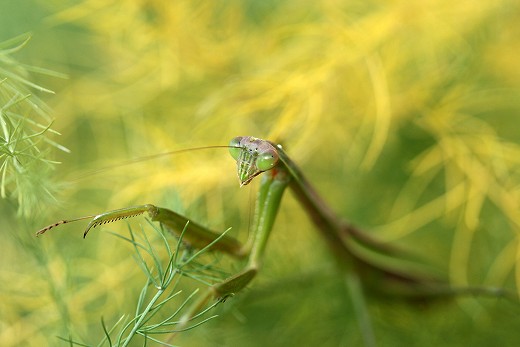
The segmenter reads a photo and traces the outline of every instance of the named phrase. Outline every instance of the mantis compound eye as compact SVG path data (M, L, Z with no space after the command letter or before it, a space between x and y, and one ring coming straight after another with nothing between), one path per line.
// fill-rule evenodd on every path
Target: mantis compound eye
M240 154L243 149L240 144L243 137L235 137L230 141L229 146L230 146L229 151L232 157L236 160L238 160Z
M256 160L256 167L261 171L266 171L274 167L278 161L279 160L279 156L277 152L273 150L267 150L266 152L260 153L259 154Z

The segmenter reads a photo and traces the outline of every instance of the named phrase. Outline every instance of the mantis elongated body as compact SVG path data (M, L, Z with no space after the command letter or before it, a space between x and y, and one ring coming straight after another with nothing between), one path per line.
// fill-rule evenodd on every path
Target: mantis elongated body
M223 299L240 291L250 283L259 271L267 242L277 214L284 191L288 186L325 240L327 244L336 257L341 268L359 278L364 288L386 293L410 297L421 297L454 293L448 284L424 271L403 257L406 253L374 239L368 234L342 221L324 202L303 175L301 171L291 160L280 145L253 137L237 137L230 141L229 149L232 156L237 162L237 171L241 186L246 185L263 172L262 179L256 201L255 213L250 239L244 244L229 236L225 235L212 245L212 249L226 253L234 257L247 260L243 270L219 283L214 284L190 307L181 320L180 327L184 325L212 300ZM206 247L221 235L191 221L187 225L188 219L168 209L148 204L103 213L93 217L85 230L84 235L97 226L125 218L136 216L147 212L152 221L158 221L175 233L179 233L186 226L183 241L197 248ZM63 220L38 231L37 236L57 226L76 220Z

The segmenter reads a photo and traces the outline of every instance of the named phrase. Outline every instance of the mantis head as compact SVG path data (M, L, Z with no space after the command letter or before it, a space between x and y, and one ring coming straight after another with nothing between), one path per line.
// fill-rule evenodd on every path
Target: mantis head
M237 171L241 186L247 185L255 177L261 173L275 167L279 160L279 156L277 150L270 142L250 136L245 137L236 137L231 140L229 146L230 155L237 161Z

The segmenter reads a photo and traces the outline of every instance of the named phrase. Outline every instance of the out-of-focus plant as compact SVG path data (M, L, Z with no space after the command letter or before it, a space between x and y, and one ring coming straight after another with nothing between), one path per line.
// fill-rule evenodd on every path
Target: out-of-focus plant
M31 93L31 89L35 92L53 93L52 91L30 81L29 73L35 73L58 77L63 77L63 75L47 69L26 65L15 60L12 55L24 47L30 39L30 35L23 35L0 43L0 191L0 197L5 198L12 198L16 200L19 214L28 217L51 202L55 203L54 194L58 183L53 181L51 174L56 162L48 158L50 148L55 148L65 151L69 150L52 140L52 135L59 134L51 128L52 120L48 106L36 96Z
M131 134L127 138L132 149L140 146L144 135L152 148L175 148L178 141L202 141L206 144L221 143L238 134L256 134L288 144L294 157L304 159L323 151L331 158L342 158L338 167L344 171L350 168L362 175L375 166L382 153L398 151L398 143L411 134L419 143L404 165L409 170L399 198L382 214L386 216L378 230L383 238L394 240L404 237L435 221L456 215L461 218L455 224L450 272L454 283L467 285L472 241L475 234L492 217L482 207L489 202L510 228L510 240L503 244L501 254L491 266L486 281L503 284L509 271L499 274L494 270L518 268L513 251L516 241L518 188L518 137L508 133L509 139L496 132L504 122L493 114L511 106L517 109L518 85L512 80L501 80L507 65L513 71L515 62L506 59L506 67L499 63L508 53L494 54L498 45L487 37L496 37L518 45L510 33L512 29L496 19L514 20L516 6L510 1L498 2L486 1L475 7L466 1L455 4L449 1L407 2L362 4L357 2L325 1L300 7L289 1L260 5L248 1L225 6L219 1L201 4L180 1L174 4L156 2L140 5L136 2L101 4L95 1L85 1L55 16L61 20L81 22L95 32L107 47L106 53L114 57L105 68L111 71L102 79L91 79L76 86L78 94L90 88L102 94L111 94L106 106L93 112L92 103L80 104L95 117L110 117L145 104L149 116L144 122L128 116L122 120ZM221 167L215 161L199 164L200 175L193 177L191 164L182 166L173 173L166 168L149 177L132 181L116 194L112 201L148 199L174 181L183 186L182 199L197 199L223 178L212 173ZM198 105L197 115L188 115L175 107L179 100L165 101L160 97L166 90L182 98L182 88L197 85L204 78L209 95ZM168 111L160 111L147 101L160 98ZM124 86L116 91L106 91L106 79ZM172 121L171 128L165 129L162 118ZM429 190L432 185L444 185L439 191ZM215 131L225 124L226 132Z

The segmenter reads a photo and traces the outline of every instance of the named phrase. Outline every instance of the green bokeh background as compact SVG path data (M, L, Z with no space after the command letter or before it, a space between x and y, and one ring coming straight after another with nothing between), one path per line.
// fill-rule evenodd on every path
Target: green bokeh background
M236 135L251 135L281 142L337 213L379 237L412 248L442 272L454 286L481 285L503 287L517 294L520 281L518 238L520 223L520 92L520 7L517 1L331 1L151 1L72 1L0 0L0 42L30 31L33 39L13 57L20 62L65 73L67 80L33 73L29 79L55 91L54 95L31 91L53 109L53 128L63 135L50 137L71 150L70 154L51 148L48 158L62 162L51 174L57 201L21 206L11 186L11 197L0 201L1 264L0 271L0 346L66 345L56 335L93 345L102 339L101 317L111 325L123 314L132 315L144 279L129 245L105 231L126 234L126 223L112 224L82 239L83 224L69 225L36 239L33 232L54 221L148 202L168 207L221 231L231 226L235 236L245 240L256 186L239 189L233 163L224 149L191 152L89 174L93 171L134 158L184 148L225 144ZM248 289L216 309L220 317L175 339L174 343L184 346L353 346L364 345L349 294L325 246L292 196L286 195L267 252L263 271ZM377 343L381 346L516 346L520 341L518 304L492 298L463 298L419 305L368 296L367 301Z

